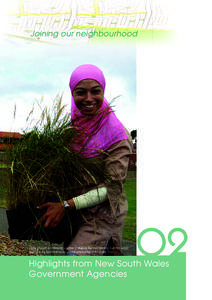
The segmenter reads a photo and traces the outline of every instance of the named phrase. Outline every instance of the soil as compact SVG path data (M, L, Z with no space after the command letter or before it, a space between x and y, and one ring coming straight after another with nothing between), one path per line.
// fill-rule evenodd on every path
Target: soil
M0 255L3 256L26 256L37 255L38 253L36 247L29 246L27 242L28 241L23 241L19 242L18 240L11 240L8 235L1 233L0 234Z
M41 256L64 255L64 251L61 245L51 245L47 242L39 241L41 242L35 241L19 241L14 239L10 239L10 237L6 234L0 232L0 256Z

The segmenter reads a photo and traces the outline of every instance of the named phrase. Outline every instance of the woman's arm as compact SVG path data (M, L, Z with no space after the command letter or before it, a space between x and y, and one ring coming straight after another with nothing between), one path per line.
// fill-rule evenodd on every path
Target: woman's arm
M105 169L109 174L112 182L106 182L105 184L107 188L107 194L114 217L118 212L119 214L120 204L124 204L126 200L124 189L124 183L127 177L127 174L129 162L129 158L132 153L132 143L130 138L127 140L123 140L114 144L107 150L108 154L108 157L105 164Z
M107 188L104 186L90 191L77 197L75 197L66 201L63 203L53 203L49 202L39 206L38 209L43 209L47 208L47 211L37 223L34 228L36 228L45 221L44 227L56 227L60 222L64 216L66 212L65 210L66 206L63 204L65 203L67 206L70 210L77 210L97 205L107 200Z
M90 191L85 194L83 194L79 196L73 198L73 201L77 210L81 209L86 208L100 204L107 200L107 189L104 185L103 187L98 188Z

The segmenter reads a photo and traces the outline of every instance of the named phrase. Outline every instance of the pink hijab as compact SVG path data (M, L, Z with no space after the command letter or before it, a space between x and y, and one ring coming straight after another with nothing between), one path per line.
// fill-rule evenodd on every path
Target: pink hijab
M101 151L105 151L113 144L122 140L129 139L122 124L118 119L110 106L105 98L101 107L97 114L95 116L89 117L82 114L77 108L74 101L73 94L74 89L81 80L88 79L92 79L97 81L102 87L104 92L105 88L105 79L103 73L99 68L94 65L88 64L84 64L86 65L81 65L74 70L71 76L69 85L71 90L72 95L71 102L71 111L72 125L75 126L79 134L74 145L74 149L79 151L86 157L93 157L101 153Z

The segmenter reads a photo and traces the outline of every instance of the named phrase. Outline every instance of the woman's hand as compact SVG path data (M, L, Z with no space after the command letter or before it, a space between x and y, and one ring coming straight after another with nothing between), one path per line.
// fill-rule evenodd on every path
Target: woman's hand
M40 218L35 226L35 228L38 228L40 224L42 224L45 220L45 223L43 227L48 228L53 227L53 228L57 226L61 221L65 214L65 209L62 203L53 203L49 202L39 206L38 209L42 209L47 208L47 210L45 214Z

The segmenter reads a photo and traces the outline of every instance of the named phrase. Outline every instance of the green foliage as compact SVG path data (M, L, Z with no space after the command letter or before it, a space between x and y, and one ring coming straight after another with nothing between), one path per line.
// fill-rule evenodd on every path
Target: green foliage
M55 99L51 108L42 107L42 101L37 103L40 110L40 115L37 122L33 117L34 108L30 113L26 120L26 128L24 131L23 138L13 147L8 147L7 152L7 161L5 165L8 166L8 187L0 189L0 202L1 206L11 209L15 208L22 203L31 203L37 205L44 203L47 195L54 195L60 201L74 197L73 192L77 189L90 184L97 186L97 177L100 182L111 182L110 176L104 172L102 166L104 162L102 157L100 162L98 158L87 159L83 159L81 155L71 150L71 143L76 134L75 128L70 126L71 121L69 113L66 113L66 106L62 106L62 97L57 96ZM125 184L125 189L129 206L128 213L125 223L123 238L134 241L136 240L136 181L127 181ZM4 197L7 189L8 196Z
M42 108L42 103L37 103L41 111L41 115L30 131L24 130L23 139L13 147L9 147L7 151L7 165L11 166L8 170L8 199L7 206L11 209L16 207L21 203L31 203L37 205L44 203L47 195L53 195L57 197L59 201L73 197L73 192L77 187L81 187L87 183L96 185L97 183L95 178L102 177L106 180L109 180L95 159L83 159L80 154L70 150L70 146L76 133L75 128L70 126L71 121L70 117L70 113L65 113L65 106L62 106L62 97L57 96L50 110L46 107ZM33 109L27 118L28 123L33 115Z

